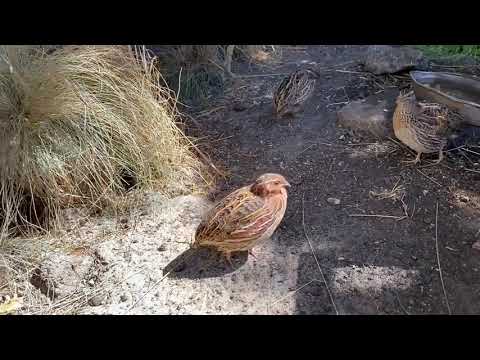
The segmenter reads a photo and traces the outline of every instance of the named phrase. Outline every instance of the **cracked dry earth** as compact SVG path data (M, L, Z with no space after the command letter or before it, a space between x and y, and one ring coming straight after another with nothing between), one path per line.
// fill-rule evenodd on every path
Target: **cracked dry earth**
M284 220L270 241L255 250L256 259L240 254L235 257L233 269L209 251L190 252L188 244L203 213L210 203L207 199L189 196L167 201L150 196L144 211L135 219L135 225L96 245L96 255L104 265L97 279L109 288L98 302L79 311L83 314L336 314L439 314L449 312L439 276L435 239L436 205L438 201L438 252L449 306L453 314L475 314L480 312L480 252L471 247L478 240L480 200L477 188L479 174L458 169L453 155L437 166L421 167L429 164L429 158L419 165L408 166L400 162L413 156L404 149L396 147L390 142L365 141L336 126L336 113L344 103L368 96L373 92L369 82L358 73L362 71L358 64L366 49L361 46L308 46L303 48L285 48L282 59L265 67L240 65L233 69L238 75L249 75L235 79L225 96L211 107L227 106L198 119L199 127L192 131L195 135L210 138L210 146L204 148L218 165L228 169L231 176L220 184L212 198L217 198L265 172L280 172L290 181L289 204ZM273 90L281 76L250 76L287 73L307 62L324 70L313 97L303 113L292 119L274 119L271 106ZM233 109L231 105L240 99L245 109ZM391 196L378 196L383 192Z

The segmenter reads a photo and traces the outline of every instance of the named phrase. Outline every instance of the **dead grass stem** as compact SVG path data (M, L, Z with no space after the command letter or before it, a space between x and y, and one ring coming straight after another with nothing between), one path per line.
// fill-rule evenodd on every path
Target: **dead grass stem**
M444 297L448 311L449 315L451 315L452 314L446 291L446 290L443 278L443 274L440 262L438 243L438 201L436 204L435 226L435 239L436 255L440 278Z

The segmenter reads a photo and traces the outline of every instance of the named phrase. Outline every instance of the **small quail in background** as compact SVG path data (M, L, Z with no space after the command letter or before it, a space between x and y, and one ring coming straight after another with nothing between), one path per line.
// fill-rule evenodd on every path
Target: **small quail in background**
M443 151L447 144L447 138L452 129L449 123L455 123L460 115L454 111L450 110L447 106L434 103L425 103L417 101L413 91L402 91L396 101L396 106L393 117L393 127L395 135L399 140L417 153L416 159L404 162L411 163L419 163L422 153L439 153L439 158L434 162L438 163L443 160Z
M310 98L313 93L319 74L315 71L311 69L299 69L288 76L281 82L275 91L273 99L275 114L276 112L277 117L281 117L290 114L292 115L299 111L302 105Z

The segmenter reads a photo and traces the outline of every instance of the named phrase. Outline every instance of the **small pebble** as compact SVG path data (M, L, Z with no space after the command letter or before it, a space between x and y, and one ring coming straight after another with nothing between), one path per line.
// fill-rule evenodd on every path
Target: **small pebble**
M104 298L102 295L97 295L93 297L88 302L90 306L98 306L102 305Z
M417 261L419 259L415 256L411 256L411 258L415 261Z
M334 205L338 205L342 202L339 199L335 198L329 198L328 197L327 202Z
M127 301L128 297L124 294L123 293L120 297L120 301L123 302Z
M120 223L122 224L126 224L128 222L128 218L124 217L120 219Z
M165 245L161 245L156 249L160 252L166 251L166 249Z
M429 191L427 190L423 190L423 195L426 196L427 195Z
M472 246L473 249L476 250L480 251L480 241L476 241L478 242L475 242Z
M93 279L90 279L88 282L89 285L94 286L94 284L95 284Z
M343 261L346 259L344 257L340 257L339 256L338 261Z

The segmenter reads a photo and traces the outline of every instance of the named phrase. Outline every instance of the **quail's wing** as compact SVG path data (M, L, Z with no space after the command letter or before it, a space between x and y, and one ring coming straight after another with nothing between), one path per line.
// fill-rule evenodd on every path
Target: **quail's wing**
M304 72L297 72L294 83L295 91L292 91L292 98L293 96L292 102L295 104L300 104L307 100L311 96L313 92L316 80L313 78L311 78L308 72L302 71Z
M446 136L448 129L446 118L447 114L444 107L434 104L417 104L415 111L414 117L410 123L414 131L417 141L425 147L428 151L432 152L436 151L444 146L446 142Z
M292 75L288 75L290 76L285 77L276 89L274 97L274 102L275 106L283 105L281 103L285 101L285 99L288 95L289 89L291 85L292 79Z
M448 122L449 110L444 106L438 104L422 103L418 103L418 105L416 108L416 117L419 121L416 121L416 126L422 129L422 130L436 134L442 134L447 130L448 126Z
M273 210L268 207L264 199L250 192L249 187L245 187L234 192L219 202L209 213L205 219L201 224L197 233L210 242L233 242L237 243L245 241L250 241L256 238L270 227L275 220L273 214Z

